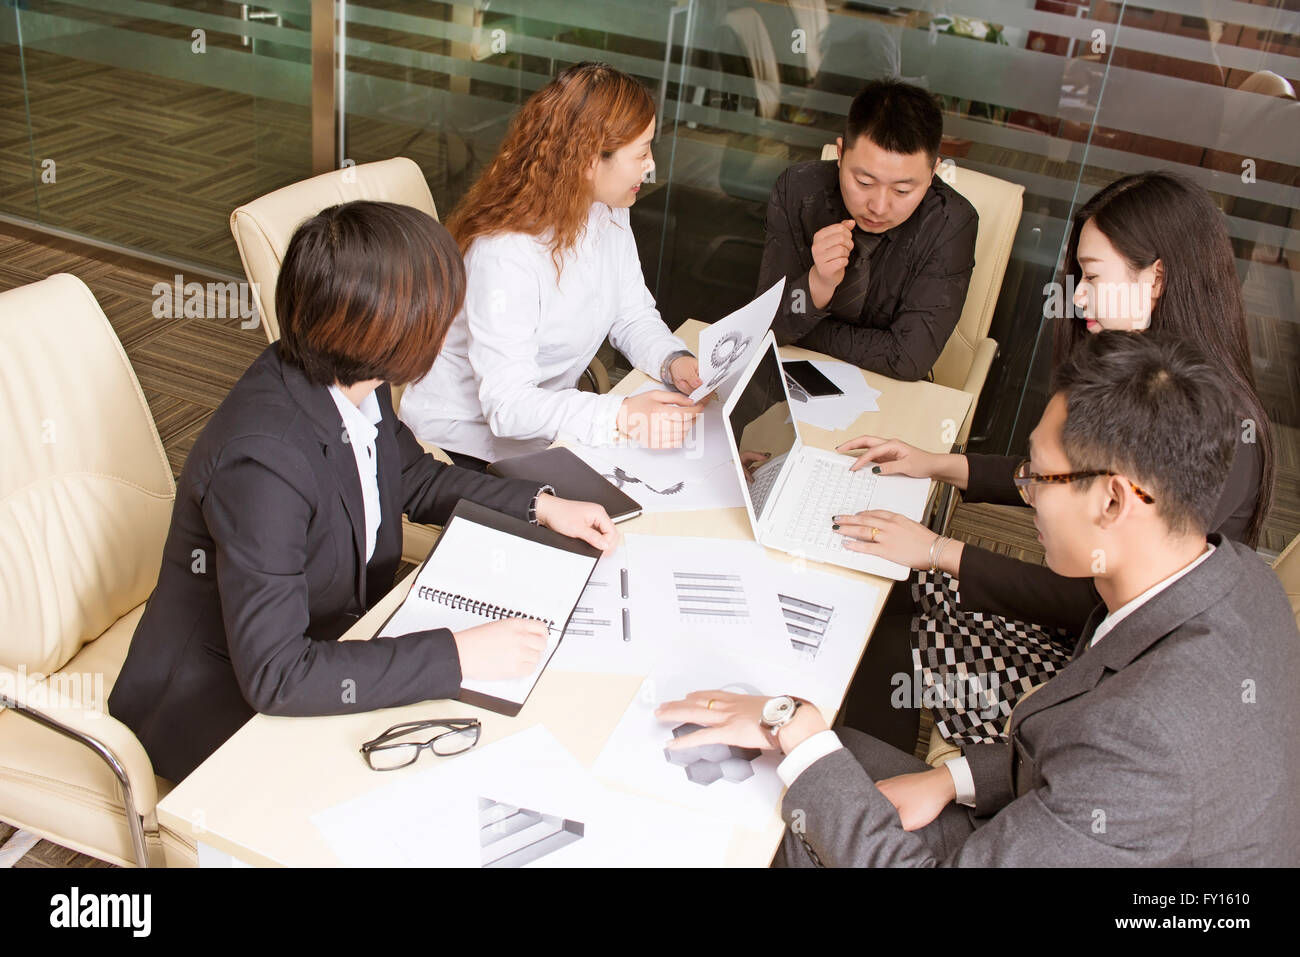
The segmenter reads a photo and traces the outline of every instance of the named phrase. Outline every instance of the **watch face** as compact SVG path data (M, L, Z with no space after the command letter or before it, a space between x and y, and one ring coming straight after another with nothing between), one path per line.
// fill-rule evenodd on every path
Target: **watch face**
M784 722L793 710L795 702L788 696L781 696L767 700L764 705L762 713L763 721L769 725L776 725Z

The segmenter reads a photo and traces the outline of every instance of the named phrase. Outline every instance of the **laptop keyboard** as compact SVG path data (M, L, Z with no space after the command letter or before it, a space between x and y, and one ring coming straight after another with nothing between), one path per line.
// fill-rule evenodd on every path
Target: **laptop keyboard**
M849 472L847 458L843 463L814 459L804 482L799 506L794 510L785 532L787 538L806 545L843 551L844 537L831 529L832 517L838 514L850 514L870 508L878 478L867 469Z
M753 472L749 488L750 496L756 515L761 515L776 480L779 475L786 456L784 454L765 463Z

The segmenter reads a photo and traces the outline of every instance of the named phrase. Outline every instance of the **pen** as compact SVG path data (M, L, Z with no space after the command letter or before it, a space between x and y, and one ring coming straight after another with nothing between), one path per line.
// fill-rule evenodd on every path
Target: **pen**
M629 583L628 568L622 568L620 577L621 579L621 597L625 600L629 598Z
M630 614L628 608L622 608L623 641L630 642Z

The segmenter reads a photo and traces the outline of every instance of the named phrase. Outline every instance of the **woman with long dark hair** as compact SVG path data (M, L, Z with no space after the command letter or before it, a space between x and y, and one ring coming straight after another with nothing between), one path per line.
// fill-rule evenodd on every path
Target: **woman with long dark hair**
M678 447L700 408L683 396L700 385L697 360L665 326L645 285L627 211L653 168L654 103L638 81L604 64L581 63L567 69L524 103L494 158L449 218L449 228L465 255L468 285L465 303L433 368L404 394L400 414L419 438L441 445L458 464L478 469L494 459L543 449L562 432L587 445L609 445L629 437L651 447ZM664 383L665 388L627 397L579 392L578 380L606 337L640 369Z
M846 721L910 751L915 741L920 702L899 691L912 689L913 668L921 671L940 733L959 744L998 738L1017 696L1051 677L1073 652L1073 643L1099 599L1090 578L1064 578L1043 567L949 539L893 513L872 511L836 518L837 530L853 539L844 547L890 558L920 571L911 589L894 589L858 672L845 714ZM1068 243L1064 289L1080 314L1057 319L1053 365L1061 365L1081 341L1101 329L1147 331L1191 341L1218 365L1232 389L1242 427L1231 471L1221 495L1212 530L1254 546L1267 513L1274 476L1273 434L1254 382L1247 341L1244 308L1225 220L1206 191L1173 173L1150 171L1124 177L1101 190L1075 213ZM878 473L934 478L956 486L968 502L1024 505L1014 479L1024 457L927 453L897 440L864 435L839 446L841 451L864 450L853 468L870 467Z

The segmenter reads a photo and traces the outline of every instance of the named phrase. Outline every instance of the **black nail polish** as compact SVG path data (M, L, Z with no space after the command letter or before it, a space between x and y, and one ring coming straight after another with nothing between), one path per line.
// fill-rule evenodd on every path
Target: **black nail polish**
M833 523L831 527L832 527L833 530L839 530L841 525Z
M872 467L872 474L881 474L881 467L877 465Z

